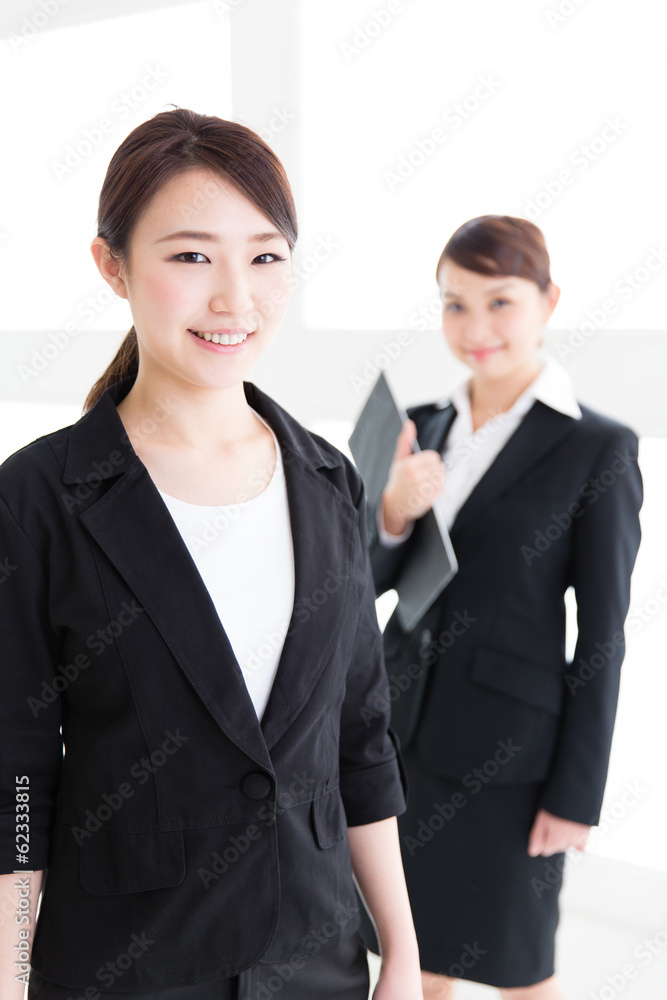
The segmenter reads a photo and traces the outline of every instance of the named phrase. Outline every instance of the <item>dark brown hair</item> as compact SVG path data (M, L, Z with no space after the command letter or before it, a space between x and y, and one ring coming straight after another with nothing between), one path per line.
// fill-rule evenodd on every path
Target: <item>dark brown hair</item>
M135 226L152 199L168 181L178 174L194 168L206 169L233 183L278 229L293 250L298 234L296 214L291 189L282 164L271 148L255 133L243 125L177 107L173 110L159 113L135 128L118 147L109 164L99 198L97 235L106 239L112 258L125 263L129 262L131 237ZM133 325L106 370L92 387L84 403L84 413L93 406L108 387L125 377L137 374L139 359L136 331Z
M468 221L457 229L444 247L436 268L436 279L443 263L449 259L461 267L479 274L521 277L535 282L543 293L550 284L550 262L543 234L539 228L529 221L515 217L495 215L484 215Z

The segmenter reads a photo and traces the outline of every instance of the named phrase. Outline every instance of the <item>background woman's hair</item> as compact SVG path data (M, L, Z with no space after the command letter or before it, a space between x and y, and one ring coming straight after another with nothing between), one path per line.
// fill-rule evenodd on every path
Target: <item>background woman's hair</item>
M187 109L177 108L156 115L135 128L120 145L111 160L101 189L98 210L98 235L107 241L112 258L128 264L132 233L140 217L159 190L175 175L194 168L207 169L233 183L278 229L293 250L298 234L296 213L291 189L282 164L271 148L254 132L242 125L213 116L199 114ZM84 413L93 406L108 387L125 377L137 374L139 359L136 331L133 325L110 364L91 389L84 403Z
M486 215L469 220L457 229L444 247L436 268L436 279L443 263L448 259L466 269L483 275L516 276L534 281L544 293L550 282L550 262L543 234L539 228L529 221L515 217L495 215Z

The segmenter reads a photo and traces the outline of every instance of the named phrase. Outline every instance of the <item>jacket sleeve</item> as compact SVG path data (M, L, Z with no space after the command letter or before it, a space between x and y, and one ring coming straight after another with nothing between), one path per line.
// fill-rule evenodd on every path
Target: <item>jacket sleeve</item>
M63 758L63 745L61 733L61 688L64 678L56 674L60 638L49 620L46 575L36 552L4 501L0 497L0 558L3 562L0 586L0 625L2 692L0 705L0 873L48 868L48 851ZM27 844L30 849L23 854L18 848Z
M394 588L409 549L409 539L412 532L402 541L390 547L383 545L379 537L379 532L377 520L377 513L378 503L368 507L367 517L367 533L370 563L374 587L375 596L379 597L385 592Z
M410 546L409 540L412 534L413 525L409 526L401 537L401 541L397 541L390 546L384 545L381 539L378 524L378 502L367 504L366 521L368 545L376 597L380 596L387 591L393 589L398 579ZM409 407L406 412L411 419L415 420L415 407Z
M391 706L384 658L383 641L375 609L375 593L367 545L366 523L366 499L363 481L355 469L359 490L355 505L359 514L360 550L359 562L355 566L358 575L356 591L358 598L356 632L346 682L346 690L341 713L340 760L340 779L341 793L349 826L371 823L402 813L406 808L407 783L400 755L398 738L389 725Z
M573 518L571 581L576 595L578 636L572 663L567 665L564 710L554 764L542 794L540 806L555 815L588 825L596 825L599 821L608 768L620 681L620 671L625 652L624 625L629 605L631 576L641 538L639 514L643 499L643 483L637 460L639 439L628 427L608 440L598 454L592 474L581 488L580 514Z

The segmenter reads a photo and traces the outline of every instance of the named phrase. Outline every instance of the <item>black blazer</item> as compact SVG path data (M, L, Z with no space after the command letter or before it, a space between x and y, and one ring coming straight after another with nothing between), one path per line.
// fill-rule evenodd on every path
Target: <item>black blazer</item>
M125 378L74 424L39 438L10 456L0 467L1 556L6 557L2 588L2 872L18 869L14 821L15 782L27 775L30 795L29 869L47 869L31 964L44 978L66 985L145 991L231 976L261 960L276 961L319 948L312 936L332 919L351 930L358 919L346 827L377 821L404 811L404 775L386 713L369 710L388 695L367 544L363 482L351 461L326 440L308 431L254 384L244 381L245 398L273 427L283 456L295 557L295 604L276 677L261 725L208 591L154 483L129 441L115 406L132 385ZM140 956L114 982L105 966L133 944Z
M624 649L623 627L629 604L630 578L640 540L639 511L643 500L642 480L637 461L638 438L631 429L584 406L579 421L536 401L459 511L450 532L460 569L412 632L404 635L395 612L387 623L384 638L394 728L404 749L412 744L431 771L462 781L474 795L490 780L500 783L543 782L540 806L557 815L587 824L597 824L606 780ZM369 544L377 596L391 589L421 521L417 520L411 536L392 549L379 543L375 507L368 509ZM456 413L453 405L419 404L406 412L416 422L420 447L441 450ZM564 592L573 585L577 601L578 637L572 663L566 661Z

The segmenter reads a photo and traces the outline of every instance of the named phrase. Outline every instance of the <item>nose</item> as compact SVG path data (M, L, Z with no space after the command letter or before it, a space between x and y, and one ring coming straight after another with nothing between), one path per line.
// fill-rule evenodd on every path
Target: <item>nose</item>
M217 278L215 289L210 298L210 307L213 312L228 314L239 322L253 310L254 302L249 282L246 276L238 269L226 268L222 274Z
M489 337L490 325L489 318L483 314L474 314L472 313L467 316L462 332L462 338L463 342L467 347L472 348L485 344Z

